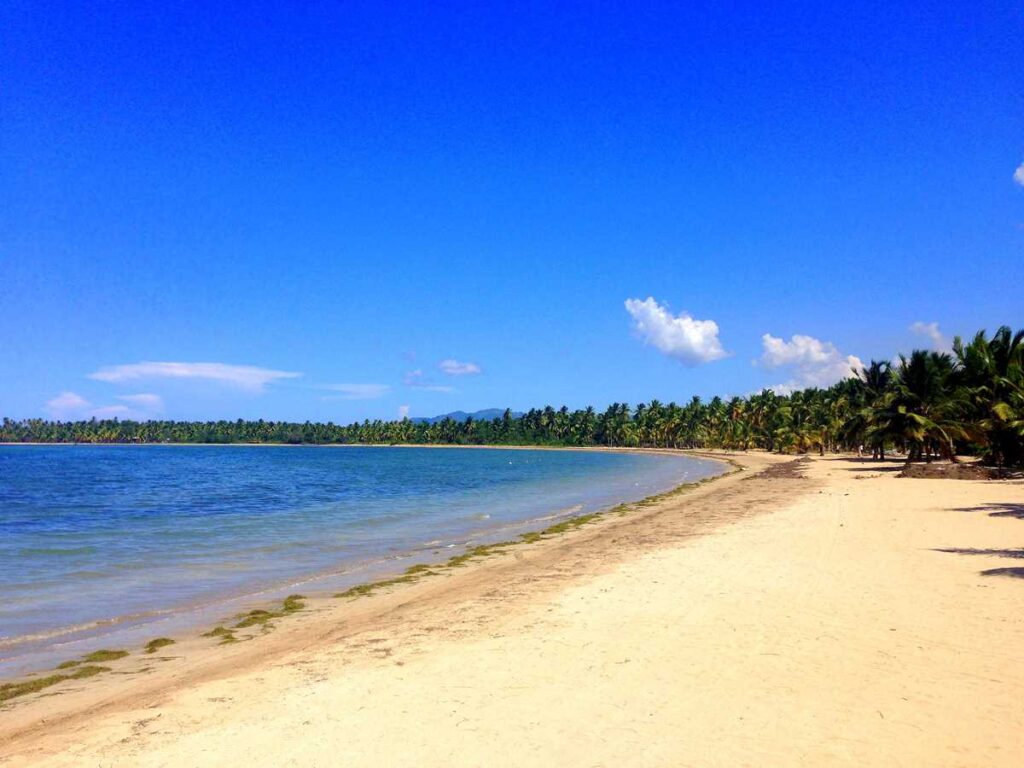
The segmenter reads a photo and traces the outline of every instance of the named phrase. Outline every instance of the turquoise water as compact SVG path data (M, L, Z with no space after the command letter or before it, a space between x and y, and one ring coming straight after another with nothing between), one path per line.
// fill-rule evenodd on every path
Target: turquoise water
M348 447L196 446L0 446L0 673L22 667L46 654L67 656L112 641L154 636L180 627L183 614L221 615L238 601L302 590L333 589L362 581L372 574L448 557L461 547L545 526L551 520L637 499L720 471L719 463L686 457L599 452Z

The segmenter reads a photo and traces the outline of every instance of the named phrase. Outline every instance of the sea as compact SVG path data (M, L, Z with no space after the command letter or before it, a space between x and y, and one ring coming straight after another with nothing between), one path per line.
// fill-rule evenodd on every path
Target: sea
M400 572L413 563L439 562L472 546L512 538L572 516L608 508L723 472L722 463L689 456L598 451L342 446L0 445L0 678L25 673L103 647L121 647L214 624L240 611L292 593L321 594Z

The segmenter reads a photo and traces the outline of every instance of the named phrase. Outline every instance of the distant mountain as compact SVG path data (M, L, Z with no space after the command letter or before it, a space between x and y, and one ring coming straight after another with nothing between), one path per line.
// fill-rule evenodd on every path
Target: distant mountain
M476 421L487 421L503 416L505 409L497 408L489 408L470 413L462 411L458 411L431 417L410 417L410 420L417 423L426 423L431 424L440 422L447 418L460 423L471 417ZM522 415L520 412L512 412L512 417L517 418Z

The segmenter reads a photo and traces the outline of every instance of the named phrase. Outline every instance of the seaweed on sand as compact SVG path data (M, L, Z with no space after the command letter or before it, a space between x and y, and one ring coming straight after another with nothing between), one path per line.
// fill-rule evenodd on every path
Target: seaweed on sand
M145 653L150 654L154 653L161 648L170 645L175 644L175 640L164 637L159 637L151 640L145 645L144 650Z
M82 660L87 663L97 663L113 661L129 656L129 652L124 650L115 650L101 649L85 655Z
M223 626L218 626L207 632L202 634L202 637L209 638L220 638L221 640L220 644L228 644L237 642L237 638L233 631Z
M606 516L614 514L620 516L655 504L725 476L743 470L740 465L730 459L724 459L734 467L731 471L689 483L682 484L668 491L650 496L636 502L619 504L607 510L568 518L539 531L532 531L520 535L518 540L477 546L438 565L416 564L406 569L403 575L353 586L333 596L337 598L358 598L388 587L417 581L421 576L435 575L440 569L463 567L471 561L499 553L506 548L523 543L534 543L545 538L577 529Z
M256 626L271 627L270 622L283 616L301 611L305 608L305 595L293 594L285 598L279 611L270 611L263 609L254 609L240 616L240 621L234 625L232 629L242 629Z
M106 667L91 665L77 667L74 672L67 674L54 674L44 677L26 680L21 682L0 684L0 703L20 696L36 692L68 680L82 679L91 677L110 670Z

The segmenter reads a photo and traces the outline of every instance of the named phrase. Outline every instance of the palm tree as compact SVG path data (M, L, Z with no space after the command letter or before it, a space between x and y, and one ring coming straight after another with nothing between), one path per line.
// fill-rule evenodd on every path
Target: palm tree
M1013 333L1009 327L1003 326L988 340L984 331L979 331L971 342L965 345L959 337L955 338L953 347L957 360L957 372L970 400L970 411L975 428L974 433L984 445L984 459L997 465L1021 463L1024 458L1024 379L1024 330Z
M909 447L908 461L931 460L933 454L955 461L954 440L966 438L969 432L963 420L966 403L962 391L956 389L952 359L948 354L916 349L908 358L901 355L890 389L882 398L879 411L868 431L869 439L876 440L892 439Z
M873 458L885 461L885 430L879 428L878 419L883 410L882 399L889 389L893 379L891 365L888 361L871 360L870 364L864 369L862 379L853 378L845 380L853 389L848 393L852 412L844 424L842 430L846 438L855 445L868 444L872 449Z
M750 417L751 429L755 436L759 438L759 444L770 452L775 451L775 433L778 427L778 420L780 404L780 399L774 391L769 389L764 389L758 394L750 397L748 410Z

